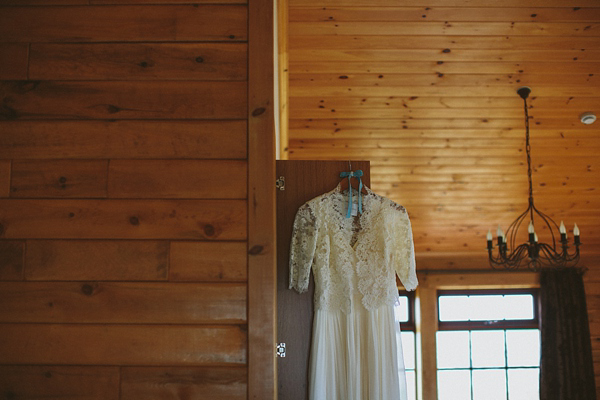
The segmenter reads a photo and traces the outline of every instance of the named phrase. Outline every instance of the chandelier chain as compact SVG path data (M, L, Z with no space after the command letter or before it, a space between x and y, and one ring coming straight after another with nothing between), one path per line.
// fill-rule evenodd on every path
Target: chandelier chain
M525 121L526 141L526 153L528 170L529 198L529 204L533 207L533 191L532 178L531 155L530 137L529 130L529 120L527 103L527 99L525 97L524 100Z

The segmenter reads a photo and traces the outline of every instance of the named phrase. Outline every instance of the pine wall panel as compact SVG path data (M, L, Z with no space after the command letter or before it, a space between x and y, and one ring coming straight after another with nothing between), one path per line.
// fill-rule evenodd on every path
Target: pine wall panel
M371 161L371 188L405 206L412 220L418 271L490 270L484 245L486 233L501 224L504 229L527 207L528 186L525 147L523 102L515 92L521 86L530 86L532 90L528 103L531 129L531 151L535 205L558 222L564 220L570 239L574 222L582 231L582 266L589 268L586 283L599 394L600 383L600 335L597 272L600 267L600 177L600 131L597 124L583 125L579 116L586 111L600 112L600 3L596 0L413 0L401 2L385 0L288 0L286 9L287 47L283 50L287 80L285 106L286 140L280 151L288 159L362 159ZM551 240L544 229L538 228L541 241Z
M0 304L0 393L7 398L73 398L100 399L179 398L246 399L248 387L248 160L248 6L245 1L95 0L1 0L0 5Z

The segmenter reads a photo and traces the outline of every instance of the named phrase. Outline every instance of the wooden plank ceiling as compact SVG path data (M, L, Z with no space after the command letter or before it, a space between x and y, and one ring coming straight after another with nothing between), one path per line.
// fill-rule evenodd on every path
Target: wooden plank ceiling
M514 0L502 1L468 0L438 1L348 0L289 0L288 48L289 70L289 139L287 155L290 159L370 159L372 189L404 205L411 215L419 269L454 269L488 268L484 241L488 229L505 228L526 208L528 190L526 165L523 103L515 91L520 86L532 87L529 107L535 204L559 223L563 219L571 233L575 221L581 229L583 264L589 265L600 262L600 122L586 126L579 121L580 113L600 110L600 3L596 0ZM540 231L540 241L550 240Z

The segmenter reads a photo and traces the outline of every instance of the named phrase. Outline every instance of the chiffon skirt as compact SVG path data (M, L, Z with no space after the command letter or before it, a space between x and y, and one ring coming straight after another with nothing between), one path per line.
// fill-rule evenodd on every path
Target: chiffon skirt
M395 320L394 305L386 305L372 311L366 310L360 302L356 302L351 312L316 310L314 316L310 368L309 400L407 400L406 382L399 323Z

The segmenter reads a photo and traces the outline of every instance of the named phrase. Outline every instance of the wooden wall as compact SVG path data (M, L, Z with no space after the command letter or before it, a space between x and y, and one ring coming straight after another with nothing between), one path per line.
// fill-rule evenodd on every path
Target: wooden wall
M585 279L600 395L600 174L600 124L582 125L578 116L585 111L600 113L600 3L596 0L408 0L287 0L287 9L280 15L287 23L287 47L281 51L282 72L288 80L287 99L281 100L288 117L288 140L281 152L290 159L363 159L371 161L372 189L404 205L411 216L418 271L489 270L484 235L501 224L504 229L526 208L528 192L523 105L515 90L522 85L533 88L529 104L535 205L558 222L565 220L571 241L573 222L578 224L582 233L582 263L589 270ZM541 241L550 240L538 219L536 227Z
M129 399L176 398L245 399L270 390L247 389L257 381L248 378L249 352L267 361L255 371L272 375L271 347L250 349L257 340L274 342L265 328L256 329L256 321L267 325L272 304L262 305L262 319L249 320L248 313L258 305L249 303L249 297L269 290L268 259L248 273L248 244L253 244L252 256L264 256L274 240L273 230L264 229L259 247L253 234L261 224L249 218L249 213L263 215L267 229L275 207L262 203L268 193L248 204L249 192L274 181L268 163L273 164L269 108L254 109L273 98L268 86L258 89L267 79L249 80L249 68L270 70L267 56L264 63L250 56L249 47L265 50L258 37L270 34L268 22L269 1L217 1L123 0L1 0L0 5L0 293L0 398L42 398ZM262 145L261 161L249 146Z
M479 253L488 230L514 220L527 205L527 176L525 163L523 102L516 93L518 86L531 86L532 150L536 204L545 212L563 221L571 229L575 221L586 235L586 262L600 262L600 203L596 194L600 181L597 172L600 142L598 123L588 126L579 123L579 113L600 110L598 91L600 71L600 4L595 0L510 1L414 0L399 3L388 0L288 0L289 142L286 147L290 159L344 159L360 157L371 161L374 189L411 208L417 242L415 250L433 267L440 262L436 254L462 253L467 259Z

